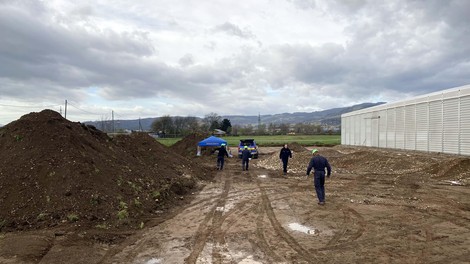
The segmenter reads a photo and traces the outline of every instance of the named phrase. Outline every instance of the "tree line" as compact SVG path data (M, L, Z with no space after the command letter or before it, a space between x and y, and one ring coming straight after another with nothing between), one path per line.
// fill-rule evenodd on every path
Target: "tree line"
M336 132L326 128L320 124L308 124L304 123L292 124L287 124L283 123L279 124L271 123L267 124L249 125L232 125L230 119L224 119L216 113L211 113L200 119L191 116L185 117L172 117L168 115L157 118L151 125L151 131L162 136L185 136L197 132L205 133L214 131L215 129L219 129L225 132L229 135L285 135L291 133L306 135L327 134L331 134Z
M156 119L151 125L151 131L158 134L163 136L168 135L177 135L184 136L188 135L192 133L203 132L208 132L212 131L216 129L220 129L228 134L231 134L231 126L230 120L226 119L222 119L222 117L215 113L210 113L203 118L201 122L197 118L192 116L184 117L173 117L166 115Z

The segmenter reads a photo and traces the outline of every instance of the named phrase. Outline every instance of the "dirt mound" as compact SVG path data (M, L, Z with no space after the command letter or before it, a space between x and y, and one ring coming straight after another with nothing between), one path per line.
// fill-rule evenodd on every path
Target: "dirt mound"
M309 151L305 147L299 146L302 148L295 148L299 150L293 150L290 146L294 144L289 144L288 146L293 152L292 158L289 159L288 164L288 172L289 174L293 173L304 174L306 173L306 169L310 160L312 156ZM281 174L282 170L282 162L279 157L280 148L279 151L274 152L268 157L259 161L258 161L257 165L264 168L279 171ZM319 148L317 149L321 150L324 148Z
M292 151L297 152L303 152L308 151L307 149L298 143L297 142L293 142L288 144L288 148Z
M327 158L332 167L334 173L340 173L356 175L368 174L381 175L413 175L417 173L428 179L450 180L465 184L470 181L470 159L453 155L447 155L399 150L368 148L341 146L333 147L316 147L321 155ZM288 172L301 175L305 174L307 166L312 156L309 151L294 152L292 159L289 159ZM282 167L278 152L274 152L265 159L259 161L257 165L264 168L280 171Z
M344 155L331 158L331 163L341 168L346 172L366 173L385 174L399 174L412 173L421 171L431 162L432 162L428 156L421 155L417 153L408 153L405 151L397 151L377 149L358 149L355 151L351 152L347 150Z
M69 121L56 112L49 110L28 114L0 129L0 230L17 230L50 226L72 222L77 225L94 225L104 228L115 226L129 225L133 227L140 226L142 218L159 210L180 202L189 191L197 187L195 177L208 178L210 173L192 162L172 152L145 134L134 134L113 139L93 127Z
M172 151L173 151L183 156L188 157L194 157L197 153L197 144L208 136L209 135L194 133L185 137L170 147Z
M470 179L470 158L454 158L450 159L442 158L437 161L429 166L426 171L436 178L461 180L466 178L466 180Z

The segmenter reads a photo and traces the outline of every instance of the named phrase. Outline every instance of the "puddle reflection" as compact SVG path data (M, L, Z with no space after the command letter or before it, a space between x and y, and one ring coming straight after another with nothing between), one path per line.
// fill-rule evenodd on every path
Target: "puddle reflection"
M317 229L307 227L298 223L291 223L287 226L292 230L297 231L307 234L312 235L318 235L318 230L315 230Z

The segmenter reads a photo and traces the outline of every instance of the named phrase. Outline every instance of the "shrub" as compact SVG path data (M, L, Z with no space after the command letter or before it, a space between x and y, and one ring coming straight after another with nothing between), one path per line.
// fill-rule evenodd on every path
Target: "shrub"
M67 215L67 219L71 222L75 222L79 220L79 218L77 214L72 213L72 214Z
M120 220L127 219L129 217L129 213L128 213L127 209L121 209L123 210L119 210L117 214L118 219Z

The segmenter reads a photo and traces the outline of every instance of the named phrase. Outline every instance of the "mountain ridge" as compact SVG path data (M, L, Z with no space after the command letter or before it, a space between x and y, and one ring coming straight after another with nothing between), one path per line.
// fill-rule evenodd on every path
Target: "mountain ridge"
M258 124L258 118L260 118L262 124L279 124L316 123L324 125L335 126L339 127L341 123L341 114L342 114L383 104L386 102L378 102L376 103L366 103L358 104L346 107L339 107L320 111L308 112L299 112L249 116L243 115L221 115L222 119L229 119L232 125L233 126L238 125L242 126ZM150 131L151 124L160 117L155 117L153 118L145 118L129 120L115 120L115 130L139 130ZM104 131L105 122L109 129L109 120L105 121L86 121L85 124L92 125ZM202 118L197 117L198 120L202 120Z

